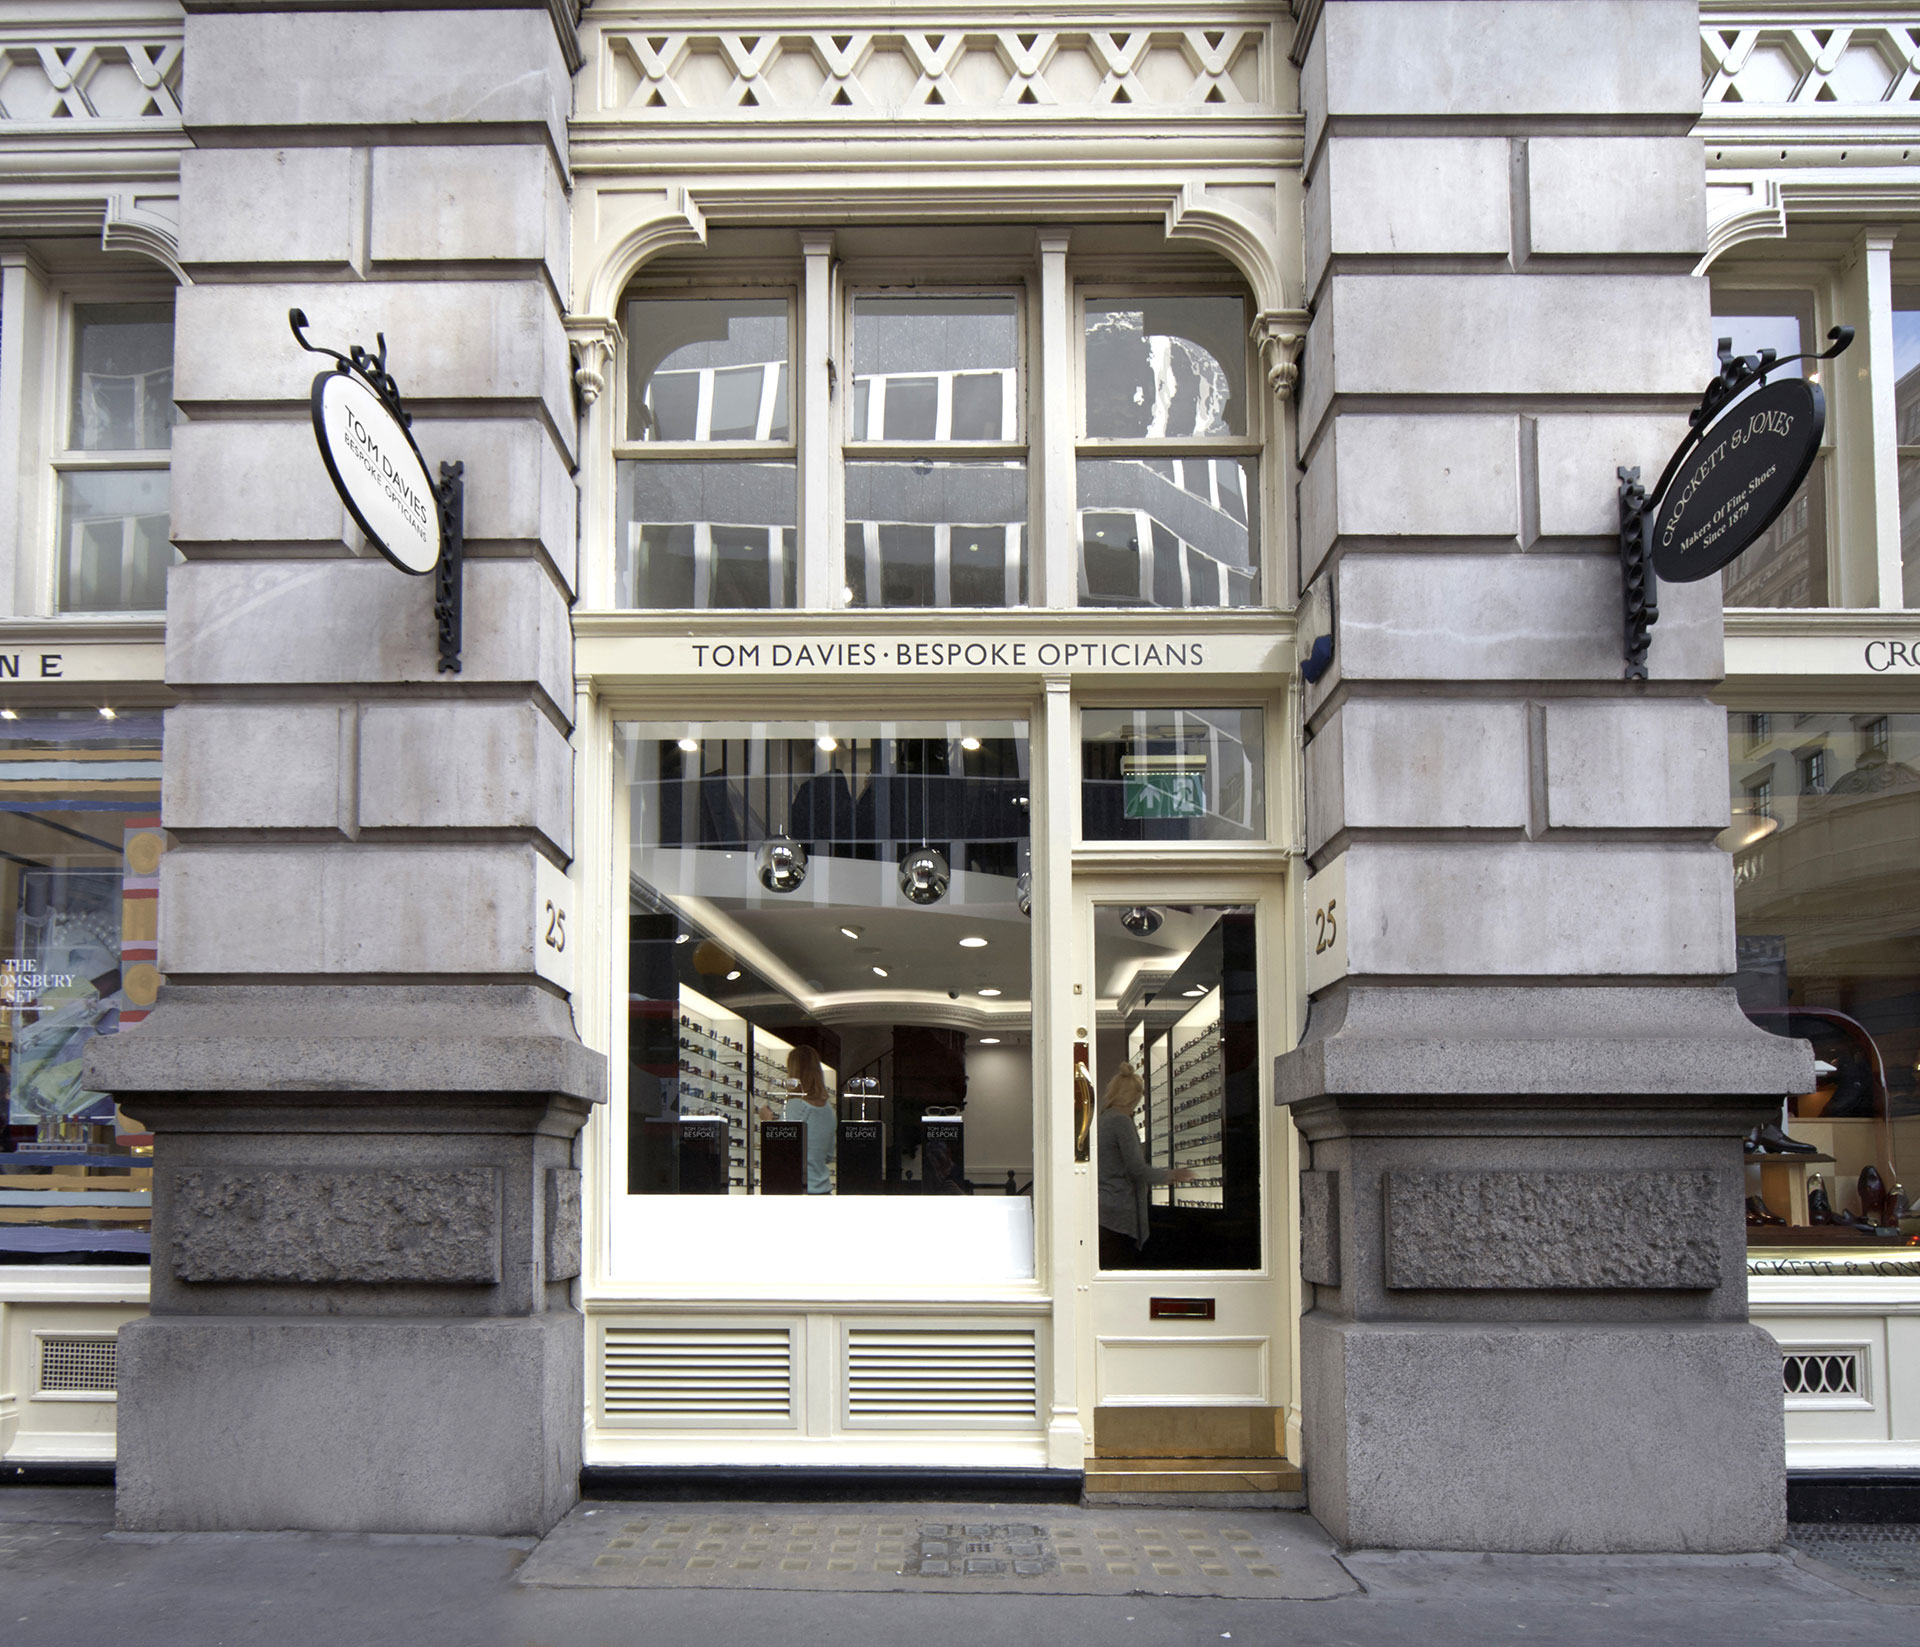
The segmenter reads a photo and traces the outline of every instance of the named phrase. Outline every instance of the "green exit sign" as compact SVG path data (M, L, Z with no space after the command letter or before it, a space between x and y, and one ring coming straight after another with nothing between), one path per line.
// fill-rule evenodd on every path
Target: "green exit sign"
M1205 782L1207 759L1205 753L1181 754L1130 755L1121 758L1125 816L1129 819L1180 819L1204 816L1207 810Z

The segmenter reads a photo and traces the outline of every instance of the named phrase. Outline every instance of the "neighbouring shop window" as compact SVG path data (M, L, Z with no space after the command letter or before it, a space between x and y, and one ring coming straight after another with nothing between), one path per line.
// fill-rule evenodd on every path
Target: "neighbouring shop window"
M1904 605L1910 608L1920 606L1920 289L1896 289L1893 328L1895 375L1895 405Z
M1254 911L1247 907L1134 904L1095 907L1095 963L1100 1023L1094 1128L1101 1269L1108 1270L1230 1270L1259 1268L1261 1260L1261 1161L1257 949Z
M1028 741L1024 722L788 723L622 724L618 735L629 786L628 1049L620 1218L635 1230L701 1229L710 1236L703 1263L761 1277L835 1263L874 1277L905 1261L902 1248L862 1254L845 1243L891 1243L891 1219L975 1245L928 1261L960 1273L1031 1273L1032 1100ZM668 1201L688 1206L678 1225L649 1209ZM696 1206L724 1198L729 1208L719 1222Z
M173 311L170 303L80 304L73 311L73 345L64 448L56 458L58 489L55 595L58 610L69 612L156 611L164 608L166 570L177 556L170 543L168 453L175 416L172 397Z
M1802 488L1772 525L1721 573L1724 605L1731 607L1810 608L1830 605L1827 536L1827 453L1818 454ZM1731 339L1734 353L1747 356L1771 348L1781 359L1804 352L1812 332L1812 294L1799 292L1714 293L1713 336ZM1817 363L1806 363L1788 371L1817 372ZM1710 360L1708 376L1719 372L1717 353Z
M734 298L636 298L624 306L628 342L625 437L617 451L615 605L623 607L685 609L787 609L797 604L797 466L793 447L789 301L783 296Z
M1023 434L1020 305L1012 295L856 296L851 309L851 402L846 427L844 604L854 607L1011 607L1027 602L1028 473Z
M1257 707L1169 709L1085 709L1082 713L1082 836L1089 841L1118 840L1145 841L1259 840L1265 837L1265 785L1263 712Z
M1739 1000L1753 1021L1770 1032L1811 1041L1816 1061L1816 1089L1790 1098L1779 1121L1748 1140L1748 1240L1753 1247L1920 1246L1920 1219L1908 1213L1905 1174L1920 1157L1920 713L1778 712L1730 716L1731 825L1719 838L1734 864Z
M1087 297L1084 308L1082 430L1077 472L1081 604L1108 607L1230 607L1257 603L1260 598L1256 458L1250 445L1245 304L1234 296Z
M123 711L110 721L94 711L8 712L0 720L0 1041L6 1080L6 1125L0 1137L0 1264L146 1263L149 1246L151 1137L108 1096L85 1086L80 1064L89 1043L143 1018L157 996L158 875L165 839L160 826L161 716Z

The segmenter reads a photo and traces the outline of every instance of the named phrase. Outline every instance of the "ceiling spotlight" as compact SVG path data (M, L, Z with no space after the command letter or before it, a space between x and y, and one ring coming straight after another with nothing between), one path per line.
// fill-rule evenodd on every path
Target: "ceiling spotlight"
M1120 923L1129 933L1142 938L1149 937L1158 931L1163 923L1163 916L1156 910L1147 906L1133 906L1123 910L1119 917Z
M925 906L938 902L946 896L950 883L950 867L945 856L935 849L923 845L902 860L898 872L898 883L903 896L915 904Z
M683 931L676 934L674 941L677 944L684 944L690 941L691 934Z
M807 878L808 854L804 846L787 838L784 833L762 844L757 854L758 877L762 885L770 891L783 894L796 891Z
M838 741L830 735L822 735L816 741L817 747L821 752L830 753L836 751L839 746Z
M889 976L888 970L878 965L874 965L871 970L875 976L883 979Z
M982 1045L995 1045L1000 1044L1000 1038L996 1037L980 1037L977 1044Z
M9 708L7 709L0 709L0 720L13 721L18 719L18 713Z
M996 998L1002 996L1002 991L997 988L983 988L977 992L980 997L987 998Z
M101 718L110 721L117 719L116 711L112 708L107 706L101 706L98 712Z
M1195 987L1183 992L1183 996L1187 998L1191 998L1204 996L1206 992L1203 988Z
M725 973L725 981L731 982L739 980L743 975L742 969L736 968Z
M959 741L962 749L971 752L978 751L981 747L981 740L973 736L966 736Z
M701 747L699 741L691 737L682 737L677 742L677 747L682 751L688 753L697 753Z
M851 940L857 940L861 935L861 929L849 926L843 926L839 928L842 935Z
M977 936L968 936L958 940L960 947L972 949L987 947L989 942L986 938Z

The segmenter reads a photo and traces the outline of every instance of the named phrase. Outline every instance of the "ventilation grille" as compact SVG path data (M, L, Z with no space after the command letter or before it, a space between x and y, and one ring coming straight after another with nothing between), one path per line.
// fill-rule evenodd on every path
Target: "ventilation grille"
M603 1380L605 1414L610 1418L649 1424L725 1425L790 1423L792 1416L792 1343L789 1328L715 1328L691 1327L606 1329Z
M1783 1381L1785 1397L1861 1397L1864 1393L1860 1350L1790 1353L1783 1355Z
M1038 1349L1032 1330L996 1331L852 1329L848 1330L846 1388L848 1422L857 1424L935 1427L959 1425L1034 1426L1038 1421Z
M117 1391L117 1341L111 1338L46 1337L41 1339L41 1354L39 1388L42 1393L70 1393L111 1394Z

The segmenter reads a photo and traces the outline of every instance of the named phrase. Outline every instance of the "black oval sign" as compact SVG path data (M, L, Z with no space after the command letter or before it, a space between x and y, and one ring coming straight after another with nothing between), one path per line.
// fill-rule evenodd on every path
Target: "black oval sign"
M1775 520L1799 490L1817 454L1824 425L1824 398L1818 386L1792 376L1770 383L1733 405L1706 434L1660 500L1652 534L1652 564L1659 577L1672 584L1702 580L1728 565Z

